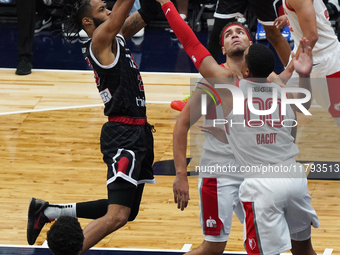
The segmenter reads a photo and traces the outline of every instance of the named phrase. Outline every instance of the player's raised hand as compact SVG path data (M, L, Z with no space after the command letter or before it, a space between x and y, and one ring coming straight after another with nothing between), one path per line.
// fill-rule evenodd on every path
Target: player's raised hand
M299 55L297 59L296 56L294 52L292 52L292 59L294 67L297 73L301 76L309 76L311 72L313 66L312 49L309 45L309 41L305 37L300 40L300 44L301 50Z

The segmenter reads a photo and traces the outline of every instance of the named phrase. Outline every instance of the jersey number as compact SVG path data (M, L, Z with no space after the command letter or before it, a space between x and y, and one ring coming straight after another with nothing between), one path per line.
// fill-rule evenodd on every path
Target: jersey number
M248 99L245 99L244 104L245 113L244 115L245 123L247 127L260 127L264 125L266 123L268 126L276 128L280 128L284 125L282 125L282 121L284 120L284 115L281 114L281 100L279 97L277 100L277 106L279 118L278 119L274 119L272 118L272 114L264 115L259 115L259 119L251 119L251 114L248 105ZM266 110L271 109L272 103L273 103L273 99L272 98L268 98L265 102L262 98L254 97L253 100L253 106L257 105L258 106L257 110Z

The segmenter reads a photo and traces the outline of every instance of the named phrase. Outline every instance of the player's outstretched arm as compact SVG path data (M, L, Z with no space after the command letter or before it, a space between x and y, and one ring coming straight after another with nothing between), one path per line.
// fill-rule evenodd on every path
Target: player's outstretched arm
M313 49L318 39L317 25L316 16L312 0L287 0L287 6L294 10L298 18L299 25L302 31L303 35L303 37L307 38L309 42L309 46ZM294 71L294 67L292 62L290 62L287 67L286 69L290 69L290 71ZM301 51L301 46L300 44L298 48L296 51L298 57Z
M98 26L93 32L91 49L96 58L101 64L106 65L110 64L114 61L116 53L116 46L117 48L115 37L121 29L133 5L134 0L117 0L113 7L108 19ZM94 11L99 13L98 15L104 16L107 10L105 5L100 5Z
M304 37L300 41L300 52L299 56L296 56L293 51L292 54L292 60L294 67L295 71L299 74L299 87L308 90L312 95L312 92L310 80L310 75L313 66L312 49L309 44L309 40ZM309 101L303 104L303 106L307 109L309 109L311 104L311 98ZM297 93L296 97L299 98L303 98L306 96L305 95L301 93Z
M187 163L186 158L187 144L188 134L190 127L196 123L200 119L201 115L201 98L202 94L206 94L205 90L197 89L196 89L183 109L177 119L175 127L173 133L173 149L174 161L176 172L176 177L173 184L174 202L177 203L177 208L183 210L186 208L190 199L189 192L189 188L187 174ZM212 101L209 96L207 99L207 105L209 105Z
M155 0L145 0L141 2L141 8L137 11L133 12L125 21L120 33L127 40L134 36L134 35L156 17L161 10L160 4Z
M169 23L175 34L183 46L185 50L193 62L198 71L206 78L229 78L234 76L228 69L224 68L217 63L206 48L202 45L186 22L181 18L175 7L171 1L167 0L157 0L161 5L163 11Z

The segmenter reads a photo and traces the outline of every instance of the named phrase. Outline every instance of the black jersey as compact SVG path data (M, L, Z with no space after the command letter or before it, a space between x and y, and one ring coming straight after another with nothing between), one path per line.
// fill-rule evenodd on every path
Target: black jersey
M96 83L101 97L105 105L104 114L107 116L122 116L136 118L146 118L146 106L143 82L137 65L134 61L131 52L126 46L124 38L119 33L116 37L117 43L117 52L116 57L113 63L107 66L101 65L93 55L90 47L92 40L90 40L83 45L82 52L87 62L94 71Z

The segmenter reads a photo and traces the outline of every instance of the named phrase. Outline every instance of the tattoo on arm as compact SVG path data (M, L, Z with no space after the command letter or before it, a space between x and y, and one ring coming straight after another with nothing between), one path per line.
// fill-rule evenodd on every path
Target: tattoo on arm
M136 12L134 13L128 17L124 24L122 28L122 33L124 37L126 40L129 39L135 34L143 27L146 25L146 24L138 12Z

